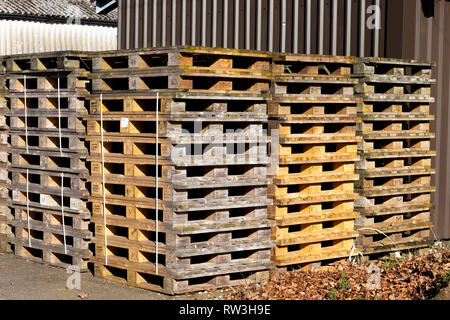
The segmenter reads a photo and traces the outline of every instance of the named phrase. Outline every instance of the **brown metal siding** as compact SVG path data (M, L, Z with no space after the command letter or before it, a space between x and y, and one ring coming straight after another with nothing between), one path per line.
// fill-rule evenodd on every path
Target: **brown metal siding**
M410 1L403 3L403 26L401 35L402 39L401 47L391 52L391 56L409 59L432 60L436 62L437 66L432 72L437 81L431 92L436 101L432 106L432 111L436 119L430 128L436 132L436 138L433 142L433 147L438 153L433 165L436 169L436 175L433 181L437 190L434 196L435 209L433 213L434 231L437 238L450 239L450 199L449 195L450 189L450 144L450 131L449 127L450 119L450 99L449 95L450 87L450 2L441 0L435 1L433 17L425 17L422 10L422 5L419 1L413 5Z
M295 7L298 16L297 48L300 53L307 51L307 4L310 3L310 53L319 53L322 47L322 54L333 54L333 41L337 42L335 55L346 55L346 31L347 19L351 19L351 55L359 55L360 40L361 6L361 1L365 2L365 13L368 6L375 4L377 0L240 0L119 0L119 10L120 48L136 48L158 46L162 46L163 25L162 13L163 1L166 7L165 32L165 46L181 45L184 32L186 45L198 45L213 46L214 15L216 20L216 39L215 46L224 48L224 27L225 21L227 26L226 38L226 47L234 48L235 41L239 43L238 48L244 49L282 51L283 38L282 17L285 12L285 52L294 52ZM379 0L380 4L383 30L379 30L380 35L379 52L383 53L385 41L384 36L389 33L389 29L397 28L397 23L391 24L385 24L385 13L393 1ZM364 28L364 55L369 56L375 52L373 44L375 31ZM236 1L240 4L238 8L239 22L238 39L235 39L235 19ZM193 1L195 5L195 40L192 36L192 11ZM156 39L153 38L154 8L155 1L157 9L156 14ZM334 31L333 11L335 2L337 15L336 30ZM172 44L172 27L176 25L176 42ZM347 1L351 1L352 8L351 16L347 16ZM246 35L247 16L250 18L249 29L250 36L248 41ZM203 18L206 23L206 34L202 34ZM203 17L202 7L205 2L207 16ZM173 3L177 13L174 21L172 16ZM183 18L182 11L185 3L185 25L183 25ZM270 37L271 31L269 27L271 18L273 20L272 37ZM224 7L227 3L227 16L224 18ZM321 20L323 25L323 32L318 31ZM261 15L258 19L258 4L260 4ZM258 47L258 35L260 35L261 48ZM320 12L321 3L323 3L323 16ZM135 20L139 20L139 26L135 26ZM256 27L259 19L262 27ZM147 11L147 21L143 15ZM146 42L144 33L148 34ZM202 43L203 36L207 42ZM273 10L269 9L272 2ZM212 10L215 2L216 9Z
M424 17L423 6L434 1L390 0L378 0L381 11L381 28L378 32L379 39L378 47L374 47L376 31L361 27L361 8L365 13L369 5L377 4L376 0L228 0L227 29L227 47L234 48L237 41L239 48L247 48L246 42L250 42L248 49L258 49L258 35L260 34L261 50L270 50L272 42L272 51L282 51L282 6L285 2L286 27L285 52L293 52L296 40L298 52L307 53L309 37L310 54L318 53L322 46L324 54L333 54L333 41L336 41L336 55L373 56L378 51L378 56L398 58L411 58L436 61L438 66L433 72L438 84L433 89L433 95L437 101L431 107L437 119L433 124L436 134L435 148L438 154L435 164L437 172L435 182L437 190L435 197L436 206L433 217L435 225L434 231L438 238L450 238L450 169L448 164L450 160L450 132L448 125L450 118L449 108L450 76L449 60L450 56L450 2L443 0L435 0L434 17ZM119 31L119 48L162 46L162 2L166 1L166 46L182 44L182 35L185 31L186 45L198 45L213 46L213 20L216 13L216 47L224 46L224 0L216 0L217 6L213 11L213 0L140 0L137 7L141 13L147 5L148 20L145 24L144 14L139 14L137 30L134 26L136 19L135 10L136 0L120 0ZM153 39L153 2L157 3L156 39ZM195 25L195 42L192 41L192 1L196 6ZM235 29L236 1L238 1L239 30L235 39ZM333 3L337 3L337 12L336 31L333 27ZM186 6L186 25L182 26L182 6L184 2ZM258 3L261 3L261 29L257 28L258 14ZM250 17L250 40L246 36L247 16ZM172 43L172 26L175 22L176 28L176 42ZM176 6L176 17L173 21L172 8L174 2ZM297 36L295 40L295 16L298 17ZM206 16L203 18L202 3L206 3ZM320 22L323 21L322 43L321 41ZM351 3L351 15L347 13L348 3ZM323 1L323 15L320 15L320 5ZM271 19L273 19L273 29L269 28ZM202 33L204 19L206 34ZM312 13L308 16L308 2ZM350 45L350 51L347 51L347 41ZM147 42L144 38L143 33L147 33ZM135 29L139 34L136 40ZM273 2L273 11L269 8ZM308 36L308 18L310 34ZM347 31L347 22L351 24ZM363 35L364 42L360 43ZM273 37L269 38L272 31ZM206 40L203 44L202 37Z

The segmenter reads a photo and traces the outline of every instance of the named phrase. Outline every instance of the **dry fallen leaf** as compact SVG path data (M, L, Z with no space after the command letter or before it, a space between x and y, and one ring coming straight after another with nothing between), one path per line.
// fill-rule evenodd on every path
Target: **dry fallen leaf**
M85 293L81 293L77 295L79 296L77 297L80 297L82 299L88 299L89 298L89 294Z

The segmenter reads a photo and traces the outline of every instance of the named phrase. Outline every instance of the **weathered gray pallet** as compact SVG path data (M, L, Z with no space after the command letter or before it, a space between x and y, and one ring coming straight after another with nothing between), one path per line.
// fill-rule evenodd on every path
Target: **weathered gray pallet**
M11 232L11 229L7 222L7 220L10 214L10 210L8 206L9 198L8 185L9 187L8 168L8 149L9 145L8 140L8 130L9 130L5 116L8 111L7 101L5 97L7 93L6 80L5 76L6 62L0 57L0 253L6 253L9 251L9 247L7 239Z
M357 165L357 171L361 177L356 189L360 196L355 205L362 217L357 220L356 227L361 231L356 245L362 253L370 255L378 253L423 247L427 245L432 225L430 220L431 194L435 189L431 184L431 176L436 172L431 166L432 157L437 154L431 150L430 140L434 138L434 133L430 131L430 123L434 118L430 113L430 104L435 100L431 96L431 86L436 82L431 77L431 69L434 63L409 60L370 58L359 58L354 67L354 73L359 82L355 87L355 93L363 99L363 103L358 105L358 114L363 121L358 127L358 133L364 141L357 145L361 160Z
M271 265L270 250L274 244L270 239L270 229L273 224L267 217L267 190L266 165L271 161L267 155L268 137L264 130L267 123L267 104L269 93L270 60L267 55L239 53L223 49L186 51L176 48L105 53L100 53L94 58L92 75L93 92L90 96L90 115L86 117L90 155L86 158L91 168L91 185L92 221L95 226L95 274L100 277L172 294L237 284L241 283L240 277L252 282L266 276ZM156 184L155 157L156 137L160 146L158 154L158 172L159 200L156 209L155 188ZM246 145L243 153L237 155L228 153L229 146ZM159 233L158 262L159 274L156 274L156 225ZM201 145L199 154L192 154L181 149ZM105 181L102 177L102 155L105 163ZM103 182L106 190L105 205L102 196ZM100 130L103 124L103 153ZM156 119L157 113L159 122L156 136ZM109 257L106 267L105 254ZM156 220L157 209L160 223Z
M88 151L84 144L86 130L81 118L87 114L86 96L89 94L88 77L90 70L89 54L74 52L58 52L41 54L8 56L5 60L5 76L8 86L7 96L10 108L7 113L10 125L11 145L8 150L11 155L11 162L8 167L12 180L10 186L12 197L8 202L12 212L8 219L8 224L14 231L7 237L16 255L35 261L62 267L73 265L78 267L83 271L87 271L87 264L91 254L88 245L92 236L88 226L90 214L86 203L89 193L85 185L88 172L84 161Z

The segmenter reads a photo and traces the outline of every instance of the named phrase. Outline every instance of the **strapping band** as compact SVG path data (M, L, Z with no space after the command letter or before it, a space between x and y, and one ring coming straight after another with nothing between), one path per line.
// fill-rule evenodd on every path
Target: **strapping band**
M103 133L103 111L102 93L100 96L100 114L101 136L101 149L102 171L102 189L103 207L104 231L105 253L105 263L106 267L108 264L107 243L107 237L106 216L106 210L105 189L105 184L104 163L104 145L103 140L104 142Z
M159 151L158 147L159 143L159 133L158 129L159 119L159 92L157 93L156 104L156 154L155 158L156 168L155 172L156 180L156 197L155 195L156 201L155 209L156 211L156 222L155 220L156 228L156 235L155 239L156 245L156 261L155 259L156 267L156 275L158 275L158 265L159 261L158 257L159 247L159 212L158 207L159 189L159 174L158 170L159 166Z

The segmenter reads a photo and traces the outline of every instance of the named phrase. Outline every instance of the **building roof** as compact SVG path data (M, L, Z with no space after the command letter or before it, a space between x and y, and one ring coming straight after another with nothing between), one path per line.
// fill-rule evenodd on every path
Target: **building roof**
M117 10L114 10L106 14L96 14L96 3L89 0L13 0L0 0L0 15L7 15L34 18L53 18L57 20L73 18L79 18L80 20L103 21L117 21Z

